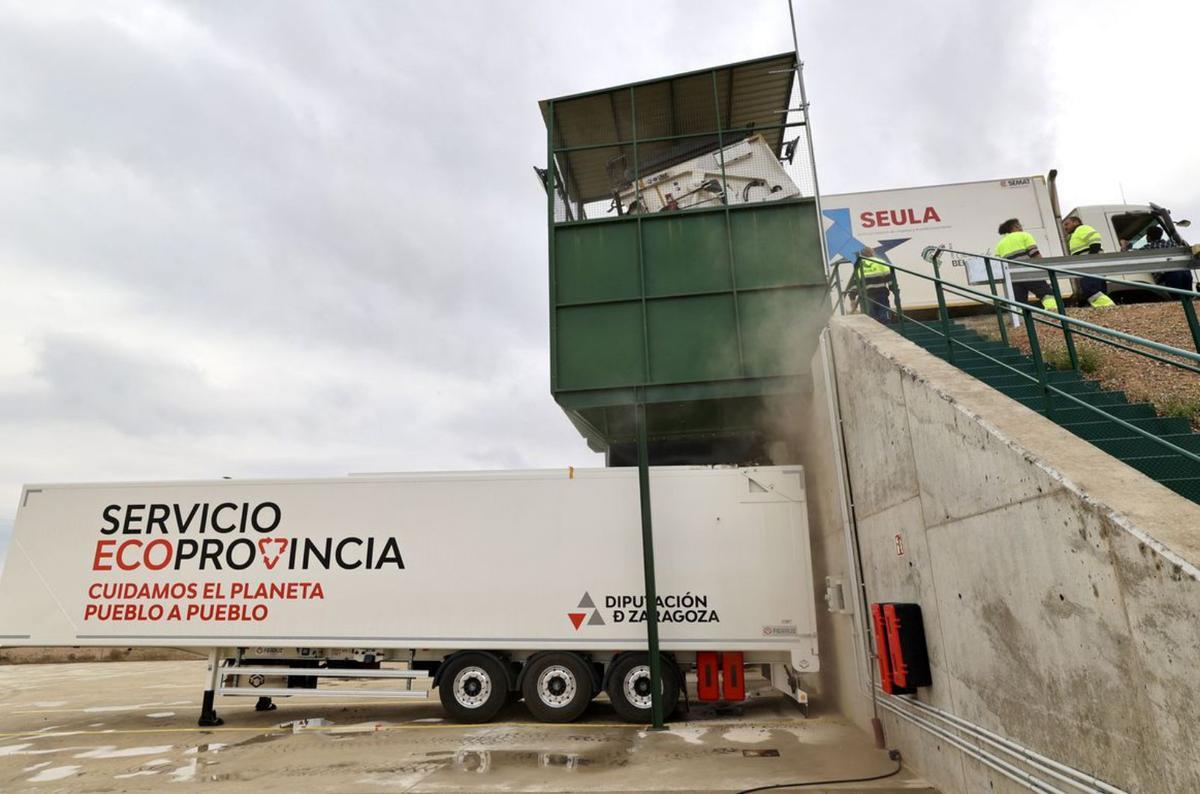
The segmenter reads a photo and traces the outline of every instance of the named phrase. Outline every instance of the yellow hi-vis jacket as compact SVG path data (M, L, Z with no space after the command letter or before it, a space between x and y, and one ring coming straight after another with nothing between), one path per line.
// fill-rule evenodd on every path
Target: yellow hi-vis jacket
M864 280L880 279L891 275L891 268L883 262L872 258L859 256L856 266Z
M1091 226L1085 225L1079 225L1073 232L1068 243L1069 252L1071 255L1084 254L1088 253L1091 246L1102 242L1101 234Z
M995 245L995 256L1010 259L1018 259L1031 258L1034 254L1039 252L1036 239L1026 231L1016 231L1004 235Z

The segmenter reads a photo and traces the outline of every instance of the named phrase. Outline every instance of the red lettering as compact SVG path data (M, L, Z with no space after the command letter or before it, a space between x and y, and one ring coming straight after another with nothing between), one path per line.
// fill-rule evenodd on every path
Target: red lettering
M166 567L172 560L174 547L171 542L165 539L157 539L147 544L143 556L144 564L150 570L158 571ZM156 546L164 550L162 561L156 564L151 559L152 551Z
M118 568L125 571L134 570L140 566L137 561L131 564L125 561L125 550L130 547L139 548L143 545L140 540L127 540L118 547L116 555L116 561Z
M934 206L926 206L924 210L922 216L918 218L916 208L911 208L871 211L860 213L860 221L863 228L902 226L942 221Z
M85 608L85 614L84 616L85 620L96 615L97 609L97 605L93 604L88 604Z
M107 551L107 548L115 544L115 540L99 540L97 544L93 562L93 570L98 571L102 570L107 571L112 569L111 563L106 565L101 564L102 560L112 559L112 551Z

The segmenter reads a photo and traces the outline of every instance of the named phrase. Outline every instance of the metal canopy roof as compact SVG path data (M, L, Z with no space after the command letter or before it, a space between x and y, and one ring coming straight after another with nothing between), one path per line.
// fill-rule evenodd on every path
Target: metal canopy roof
M785 129L764 129L785 123L790 105L796 59L794 51L782 54L538 102L548 129L550 107L553 102L553 149L592 148L556 153L556 160L570 200L583 203L610 198L614 190L614 169L623 180L634 178L634 137L638 140L636 148L637 170L644 176L718 147L717 130L737 130L751 127L759 129L777 156L781 151ZM745 136L747 132L723 135L726 144ZM662 141L673 136L691 136Z

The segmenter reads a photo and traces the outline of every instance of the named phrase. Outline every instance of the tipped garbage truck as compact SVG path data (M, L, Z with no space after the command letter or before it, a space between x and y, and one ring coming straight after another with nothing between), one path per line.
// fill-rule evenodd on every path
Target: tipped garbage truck
M24 488L0 588L0 643L7 645L180 647L209 655L200 724L218 725L217 696L250 696L258 709L269 709L275 698L299 694L343 697L426 698L432 684L450 717L486 723L508 702L521 698L534 718L555 723L576 720L595 697L606 695L621 718L644 723L651 710L636 468L347 477L342 479L33 485ZM687 673L696 673L700 699L737 701L746 697L745 669L761 671L774 686L806 705L796 674L819 668L803 472L799 467L730 468L666 467L651 469L657 542L664 552L656 574L664 712L677 707ZM357 679L358 688L329 689L332 679Z

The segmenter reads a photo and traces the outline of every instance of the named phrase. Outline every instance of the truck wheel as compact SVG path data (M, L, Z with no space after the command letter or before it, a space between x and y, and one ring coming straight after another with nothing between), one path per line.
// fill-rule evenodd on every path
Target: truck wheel
M522 687L522 692L527 708L536 719L546 722L563 723L574 721L583 713L592 697L593 689L591 673L586 662L575 653L549 653L536 657L525 671Z
M492 655L481 653L468 653L458 656L447 663L440 677L439 696L444 709L454 719L461 722L479 723L491 721L506 704L508 692L507 678L500 662Z
M644 723L651 719L650 673L647 653L634 653L620 657L611 670L606 690L613 707L621 718L629 722ZM674 667L666 659L662 659L660 667L663 693L663 714L665 718L671 715L678 704L679 684Z

